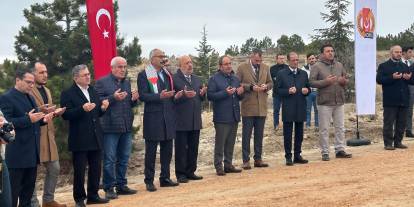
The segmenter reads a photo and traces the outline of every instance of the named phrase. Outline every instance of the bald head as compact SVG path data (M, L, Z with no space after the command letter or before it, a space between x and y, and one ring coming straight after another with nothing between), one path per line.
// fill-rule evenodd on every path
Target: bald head
M186 75L191 75L193 72L193 65L192 61L190 57L186 55L179 57L179 62L180 70Z
M402 54L402 50L401 46L397 45L395 45L391 47L390 50L391 58L395 60L401 60Z

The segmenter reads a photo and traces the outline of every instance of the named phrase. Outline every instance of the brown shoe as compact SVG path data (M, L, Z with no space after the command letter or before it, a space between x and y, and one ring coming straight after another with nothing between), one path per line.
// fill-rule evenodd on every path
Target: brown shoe
M218 169L216 169L216 174L219 176L225 176L226 174L224 170L220 168Z
M54 201L50 202L44 202L42 205L42 207L66 207L66 204L59 204L58 202Z
M243 162L243 164L242 168L245 170L250 170L251 168L250 162L248 160L247 162Z
M224 172L227 173L239 173L243 171L240 169L235 168L232 164L231 166L227 167L224 168Z
M258 167L259 168L264 167L268 167L269 166L266 162L265 164L262 160L255 160L254 165L254 167Z

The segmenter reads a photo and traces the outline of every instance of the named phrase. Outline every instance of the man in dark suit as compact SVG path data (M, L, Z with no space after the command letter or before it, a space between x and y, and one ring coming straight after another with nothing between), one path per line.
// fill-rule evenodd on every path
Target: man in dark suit
M46 114L42 112L38 112L38 107L30 93L34 86L34 76L29 69L17 69L15 79L15 87L11 89L3 95L0 103L0 107L6 119L14 125L16 134L14 142L10 143L6 146L5 160L9 168L12 200L12 206L16 207L19 200L19 206L30 206L32 194L34 190L37 173L37 166L40 162L39 158L40 126L50 121L53 117L53 112Z
M219 70L209 79L207 95L208 99L213 102L213 120L216 133L215 137L214 156L214 164L217 176L223 176L227 173L239 173L243 170L234 167L232 163L235 140L237 134L238 122L240 122L240 101L243 97L244 89L236 75L234 74L230 57L226 56L219 57Z
M72 73L74 82L70 88L61 93L61 106L66 107L66 111L62 114L62 118L69 121L69 134L68 141L69 149L72 153L72 158L74 171L73 196L76 203L76 207L81 207L85 206L84 200L87 199L87 204L97 204L108 203L109 199L100 198L98 194L100 175L101 175L102 143L103 134L99 120L99 117L103 115L109 104L108 99L101 102L97 93L94 88L90 85L90 74L86 65L77 65L72 69ZM89 166L88 173L88 182L87 195L84 188L85 172L87 164Z
M116 199L120 195L129 195L137 193L138 191L128 188L126 174L128 166L128 162L132 147L132 126L134 118L134 114L132 108L138 104L137 100L139 96L137 90L131 90L131 86L130 81L126 79L127 69L127 61L122 57L114 57L111 61L111 73L96 82L95 87L99 95L101 100L109 99L110 104L107 111L100 119L104 135L103 143L104 149L103 186L105 193L105 197L109 199Z
M197 163L200 129L202 128L201 111L202 102L205 98L207 88L203 86L199 77L193 74L193 67L191 58L188 56L182 56L179 60L180 68L173 77L174 83L174 87L177 92L183 90L184 94L180 99L176 100L175 108L177 117L177 123L175 145L175 170L178 183L186 183L190 180L198 180L202 179L202 176L198 176L194 174L197 168Z
M282 99L282 116L283 124L284 146L285 151L286 165L291 166L295 163L303 164L308 163L308 160L303 159L301 155L301 147L303 139L303 124L306 119L306 97L310 91L308 76L306 72L298 68L298 63L299 59L297 54L294 52L288 53L289 69L279 72L277 91ZM294 159L292 162L292 138L293 124L295 129L294 150Z
M407 112L408 111L410 94L409 89L409 84L414 85L414 80L412 76L412 72L408 66L401 61L402 53L402 49L399 45L391 46L390 52L391 58L387 61L380 64L377 71L376 82L382 86L383 96L383 137L385 150L395 150L395 148L406 149L406 145L402 144L403 137L406 126Z
M279 118L281 103L281 99L279 95L277 93L277 76L279 72L280 71L284 69L288 69L288 65L285 64L286 58L287 57L283 54L277 54L276 57L276 64L271 67L270 68L271 77L273 82L273 89L272 93L273 101L273 114L274 124L274 128L276 131L279 127Z
M163 51L154 48L150 53L150 63L143 71L139 73L137 82L140 95L139 99L146 104L144 106L143 129L143 137L145 140L145 168L144 172L145 176L144 182L145 182L147 191L152 192L157 191L153 183L155 171L155 162L158 143L160 146L160 153L161 171L159 180L161 187L171 187L179 185L170 179L170 165L172 154L173 144L173 140L176 136L176 118L174 110L174 99L179 99L183 94L183 90L175 94L172 75L164 67L166 57Z

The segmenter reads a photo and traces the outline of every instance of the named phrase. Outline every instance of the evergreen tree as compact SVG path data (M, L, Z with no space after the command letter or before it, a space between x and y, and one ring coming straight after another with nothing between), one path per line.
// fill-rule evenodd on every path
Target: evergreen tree
M198 48L194 48L198 51L198 56L194 58L195 67L194 69L195 73L201 77L204 83L206 83L217 67L219 54L217 53L207 41L207 32L205 24L203 27L202 33L201 31L202 37L200 41L199 40L199 44Z
M240 54L240 53L239 49L237 45L231 45L230 47L226 49L225 54L226 55L232 56L236 56Z

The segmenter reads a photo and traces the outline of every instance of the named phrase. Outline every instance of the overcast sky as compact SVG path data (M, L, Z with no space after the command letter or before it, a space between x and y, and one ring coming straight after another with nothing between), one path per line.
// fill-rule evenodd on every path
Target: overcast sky
M208 32L208 42L222 54L226 48L233 44L240 45L250 37L261 39L266 36L271 37L274 43L283 34L291 35L296 33L303 37L305 42L309 43L309 35L314 34L313 29L318 28L323 28L327 26L320 18L320 12L325 12L324 4L325 0L257 0L251 1L229 0L210 0L206 1L186 0L173 1L169 0L144 1L138 0L119 0L119 30L129 41L135 36L139 37L143 52L143 56L147 56L150 49L157 48L165 50L168 55L198 54L195 49L201 37L202 28L205 24ZM15 57L14 46L15 37L18 33L20 27L27 24L23 16L23 9L28 8L31 4L45 1L23 0L2 0L2 11L0 15L2 30L0 34L0 62L6 57L10 58ZM378 6L377 33L382 35L391 33L395 34L408 28L414 21L412 17L412 10L414 6L414 1L404 0L378 0ZM347 20L353 21L353 3L349 9Z

